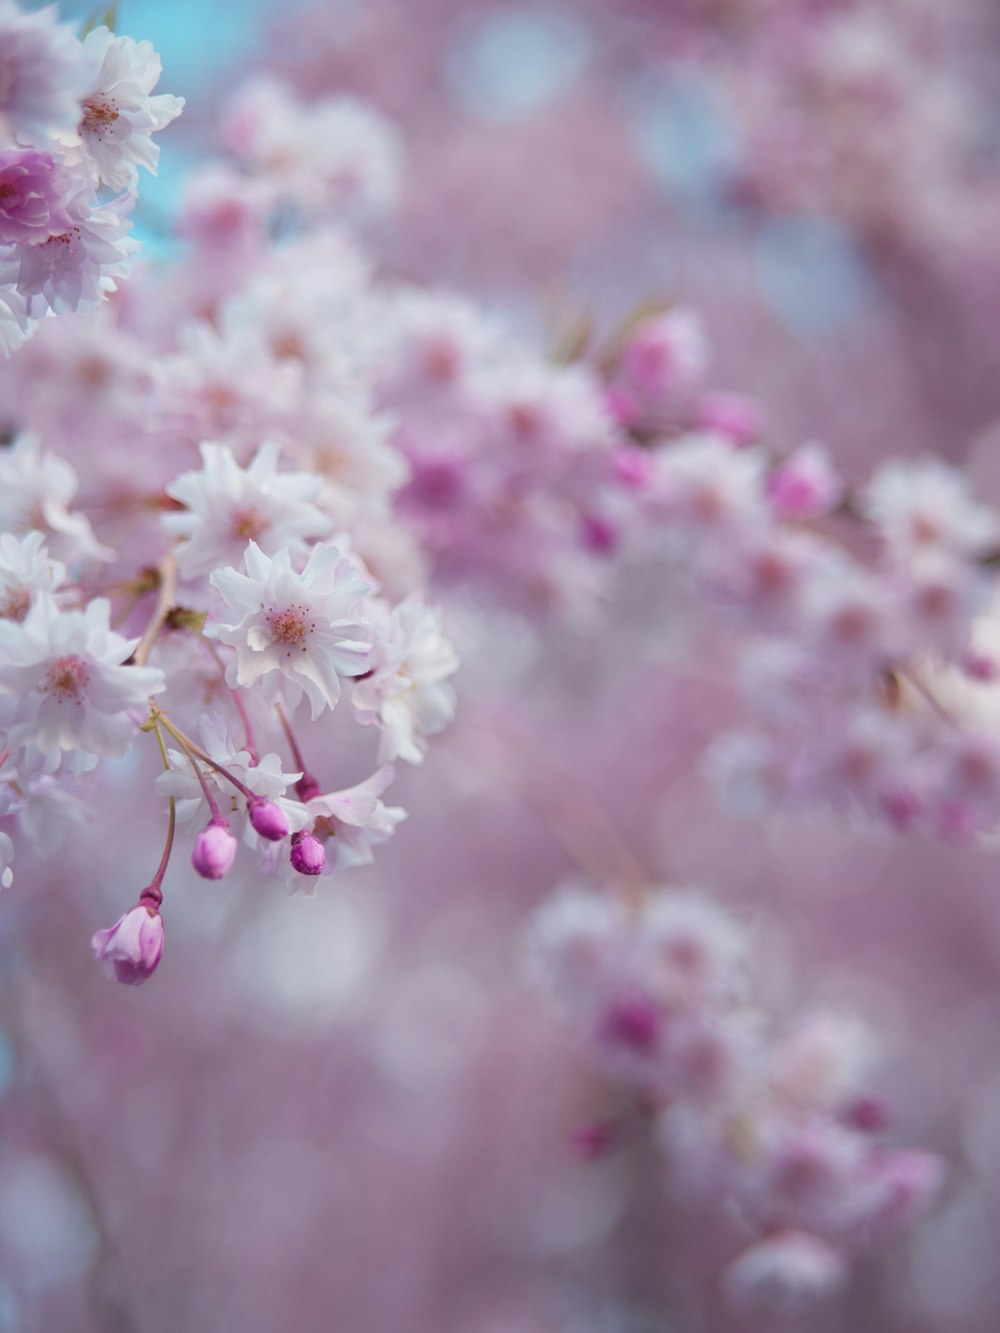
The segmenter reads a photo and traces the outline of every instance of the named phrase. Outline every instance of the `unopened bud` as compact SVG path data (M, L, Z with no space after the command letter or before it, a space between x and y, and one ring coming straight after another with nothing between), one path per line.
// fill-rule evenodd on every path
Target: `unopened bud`
M254 829L260 836L269 841L279 841L289 834L289 826L286 816L275 802L260 798L252 798L248 803L249 818Z
M93 936L92 945L96 957L102 962L109 977L124 984L137 985L147 980L155 970L161 958L164 944L164 931L161 917L155 908L141 903L122 916L111 928L99 930Z
M300 830L292 837L291 862L294 869L302 875L313 876L321 874L325 866L326 856L324 845L310 833Z
M196 837L192 852L192 864L197 873L206 879L215 880L223 878L231 869L235 859L237 848L237 841L225 821L212 820Z

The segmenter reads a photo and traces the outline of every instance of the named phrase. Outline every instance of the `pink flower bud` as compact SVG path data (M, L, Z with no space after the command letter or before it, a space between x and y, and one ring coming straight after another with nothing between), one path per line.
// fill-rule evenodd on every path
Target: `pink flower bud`
M663 315L644 321L634 332L625 347L622 358L621 375L624 385L646 403L659 403L673 394L687 392L696 387L705 372L708 360L708 347L700 324L693 312L677 306Z
M324 845L310 833L303 830L293 834L291 852L291 864L298 873L309 876L320 875L325 867L326 855Z
M155 970L162 956L164 937L162 919L154 907L140 903L124 915L110 928L96 931L91 943L96 957L103 962L108 977L124 984L137 985L147 980Z
M296 792L300 800L304 803L308 802L321 794L321 789L317 780L310 773L304 773L296 784Z
M881 806L888 819L899 829L904 831L910 828L924 813L924 805L917 793L907 786L900 786L886 793L881 798Z
M740 394L719 392L705 395L699 402L695 410L695 424L701 428L726 437L739 448L750 445L759 439L762 431L762 413L755 399Z
M279 841L288 835L289 829L287 818L278 805L272 801L261 798L252 798L248 804L250 822L257 833L268 841Z
M927 1211L945 1183L946 1171L944 1160L934 1153L920 1150L892 1150L874 1157L869 1188L871 1192L871 1216L878 1226L892 1231L910 1226Z
M606 1155L615 1145L619 1137L620 1127L615 1120L602 1120L583 1126L574 1133L572 1143L577 1153L586 1160L596 1160Z
M965 673L969 678L980 682L989 683L996 682L1000 673L1000 667L995 659L985 654L974 652L970 652L965 658L962 665Z
M844 1122L863 1133L878 1133L885 1129L889 1122L889 1109L885 1099L876 1096L864 1095L856 1098L843 1109L842 1116Z
M217 880L223 878L233 866L237 848L237 840L231 832L226 822L213 820L197 835L192 852L192 864L197 873L206 879Z
M817 444L807 444L785 461L771 476L768 482L768 495L775 513L782 519L810 519L829 512L842 499L843 487L824 449Z
M616 527L609 519L597 514L583 515L582 522L582 532L583 544L587 549L596 554L607 554L613 552L618 544L618 531Z
M606 1040L613 1045L624 1047L636 1053L649 1053L655 1046L660 1034L662 1014L658 1006L651 1000L641 997L618 1000L612 1004L605 1016L603 1027L603 1034Z
M614 478L625 488L637 491L646 489L651 482L654 468L650 455L644 450L634 445L622 445L616 451L612 458Z

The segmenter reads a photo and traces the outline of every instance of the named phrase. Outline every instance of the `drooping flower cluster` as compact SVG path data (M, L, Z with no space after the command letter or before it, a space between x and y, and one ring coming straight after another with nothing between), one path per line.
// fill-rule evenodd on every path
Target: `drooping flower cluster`
M849 1280L852 1263L914 1221L930 1204L944 1179L943 1161L928 1152L890 1147L881 1142L890 1108L865 1090L873 1035L859 1020L821 1009L779 1029L754 1002L749 941L738 921L697 890L664 888L633 902L578 889L566 889L537 913L529 943L530 964L572 1025L588 1057L610 1082L607 1117L581 1129L578 1145L589 1156L611 1152L637 1132L650 1132L663 1159L665 1188L675 1202L697 1203L734 1218L731 1259L721 1278L724 1293L737 1309L800 1310L839 1291Z
M168 94L152 94L162 67L150 43L115 35L106 27L93 28L82 40L54 18L54 6L33 13L23 12L14 0L4 0L0 8L0 349L8 353L20 344L47 314L96 308L124 274L137 244L128 236L140 165L155 174L159 150L152 137L180 114L184 100Z
M115 310L51 320L11 366L8 419L16 439L0 456L0 591L0 708L3 882L9 885L18 836L38 839L40 801L46 801L45 840L80 808L71 799L53 808L50 787L126 753L142 730L158 741L166 771L156 784L171 807L163 858L135 908L93 942L119 980L144 981L162 956L161 888L179 823L193 828L192 866L204 878L221 879L236 863L238 833L257 854L260 869L299 889L338 867L365 864L406 813L380 800L395 775L392 760L422 764L428 739L452 718L457 657L423 588L425 562L416 541L390 524L390 498L409 473L377 401L372 352L381 300L367 289L366 264L352 239L329 226L329 211L347 215L367 179L331 161L325 194L298 199L283 154L247 137L243 103L244 156L259 169L244 191L260 224L239 269L222 273L224 293L207 280L226 213L240 210L240 192L184 219L195 246L168 298L148 301L124 291ZM52 169L86 168L97 184L133 191L137 165L156 166L149 133L177 112L173 100L149 97L159 66L144 45L97 30L80 47L96 64L77 137ZM360 764L365 737L379 734L371 775L337 785L324 762L333 715L343 771ZM275 212L298 208L303 234L283 245L273 241ZM93 457L98 469L81 504L70 453ZM356 113L326 152L355 151ZM318 112L317 143L346 111ZM41 205L25 196L19 226L33 225ZM371 116L372 135L384 134L389 171L391 132ZM47 388L51 366L60 366L61 398ZM156 327L144 327L138 311L159 311ZM321 779L306 769L303 748L315 756ZM274 138L277 123L265 116L259 131ZM349 712L359 740L342 731Z
M0 548L3 596L0 624L0 719L4 740L5 815L23 815L31 806L33 777L93 770L104 756L123 756L142 727L180 746L163 752L169 770L158 783L183 823L204 808L209 821L194 841L194 868L206 878L219 879L233 866L236 845L229 821L235 815L249 844L262 848L264 869L315 877L328 861L323 844L335 842L329 866L363 863L404 814L377 799L393 776L387 759L422 762L426 736L448 723L455 699L447 680L458 664L434 611L413 595L396 606L379 595L375 577L336 529L333 515L299 497L320 492L321 479L278 470L278 449L265 444L242 469L226 445L203 445L203 469L180 476L172 492L185 507L163 515L160 561L117 587L135 602L155 598L143 636L126 638L111 628L111 601L88 596L85 570L113 557L96 542L87 519L69 510L77 484L73 470L25 436L2 458L12 515L27 513L23 537L14 521ZM357 723L382 731L377 771L357 787L327 794L304 768L293 728L301 704L312 722L336 709L344 687L357 680L354 713ZM284 773L277 752L258 753L250 712L270 716L270 731L284 734L300 771ZM95 948L118 967L121 949L139 948L146 934L130 929L95 935ZM208 725L190 691L191 678L205 662L220 711ZM173 834L173 812L164 859L139 909L156 916ZM48 540L58 544L82 575L69 583L65 566L47 556ZM4 879L10 880L11 843L4 834ZM243 726L242 745L230 739L229 722ZM149 974L160 958L143 948ZM169 535L183 533L174 554ZM275 551L266 555L251 532ZM201 743L178 725L201 732ZM168 691L169 711L156 698Z

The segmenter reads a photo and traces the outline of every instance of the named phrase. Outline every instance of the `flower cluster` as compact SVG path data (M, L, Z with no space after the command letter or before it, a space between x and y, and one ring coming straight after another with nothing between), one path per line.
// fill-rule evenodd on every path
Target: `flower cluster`
M653 453L644 500L660 556L698 602L699 615L713 605L729 642L746 709L741 724L719 736L707 755L708 770L728 801L752 812L773 803L818 804L859 811L902 830L921 827L949 839L991 831L1000 820L1000 754L968 702L957 712L946 706L937 681L949 671L985 688L996 674L996 664L975 646L979 623L992 598L994 578L990 564L1000 530L1000 516L975 501L960 473L935 460L885 463L858 492L850 494L822 448L810 443L776 465L760 447L740 448L719 434L699 433L676 438Z
M168 299L153 299L149 275L124 288L114 308L47 321L8 373L13 443L0 454L0 702L1 878L9 886L18 837L48 846L83 808L73 780L128 752L142 731L157 741L165 769L155 784L170 809L163 857L134 909L94 939L94 949L118 980L144 981L162 954L161 889L179 825L191 828L191 864L199 876L216 881L233 869L240 838L254 851L260 871L299 889L337 868L367 863L406 813L382 800L399 762L418 766L454 711L457 656L425 591L425 557L416 539L392 523L391 498L410 473L382 404L372 350L393 327L355 241L340 228L359 196L386 203L386 191L333 161L338 152L358 151L355 121L342 106L318 110L315 134L326 146L329 169L322 193L302 199L274 140L281 126L268 115L250 132L251 89L232 111L249 172L225 200L199 192L184 217L193 248ZM58 161L60 172L74 162L98 185L124 189L114 207L130 201L137 164L156 165L150 134L180 109L171 99L149 97L159 67L145 47L100 29L80 49L100 59L77 138ZM215 264L219 246L246 224L248 240L239 268ZM70 454L95 460L90 493L81 498ZM325 759L334 732L340 763L354 780L336 782ZM61 36L48 15L17 21ZM363 748L375 732L378 753L365 776ZM295 238L280 237L275 217L283 210ZM25 203L24 225L41 213ZM136 441L149 445L136 467Z
M159 737L168 771L156 784L170 798L171 816L164 861L135 911L156 915L173 837L175 806L181 821L208 816L193 845L192 865L204 878L219 879L234 865L233 818L271 873L282 867L287 880L318 875L327 866L326 844L336 846L329 867L366 862L404 814L378 799L393 776L392 759L422 763L427 735L441 729L453 715L454 695L446 680L458 664L435 612L414 594L396 605L379 595L377 580L326 511L304 497L320 499L321 479L278 470L278 450L266 443L242 469L227 446L204 444L201 469L181 475L172 490L182 508L164 514L160 564L143 569L129 587L132 601L155 598L144 634L129 639L111 628L112 601L88 595L87 568L112 557L96 540L85 516L69 512L76 482L69 464L47 457L31 437L22 437L2 458L11 513L27 515L0 544L3 597L0 624L0 718L4 739L4 815L23 815L33 804L36 780L91 771L106 757L124 756L142 727ZM380 731L378 771L352 789L327 792L305 768L293 728L303 705L312 723L335 709L346 686L354 688L354 720ZM135 982L160 960L132 913L111 933L95 935L95 950ZM284 772L277 752L259 753L251 716L255 710L290 745L298 771ZM192 677L206 661L220 713L204 715L189 691ZM66 566L49 555L49 540L74 564L81 577L68 582ZM5 833L3 875L9 883L12 846ZM242 743L232 740L227 722L241 723ZM179 725L200 730L198 741ZM167 692L170 712L156 698Z
M184 100L167 94L152 95L162 67L150 43L115 35L106 27L93 28L82 40L54 18L54 7L26 14L11 0L3 0L0 10L0 347L8 353L23 341L47 314L96 308L124 274L137 245L129 236L129 216L136 198L139 166L155 173L159 150L152 137L180 114Z
M665 887L632 902L577 889L566 889L540 910L529 943L531 966L573 1026L590 1061L611 1083L608 1116L581 1130L577 1144L589 1156L610 1152L641 1127L651 1133L663 1160L671 1197L734 1215L734 1254L721 1277L724 1294L739 1309L798 1310L841 1290L850 1279L851 1263L916 1219L934 1198L943 1179L943 1162L928 1152L889 1147L880 1140L889 1117L889 1105L865 1090L873 1036L859 1020L824 1009L803 1016L791 1026L777 1027L754 1001L748 935L736 920L699 891Z

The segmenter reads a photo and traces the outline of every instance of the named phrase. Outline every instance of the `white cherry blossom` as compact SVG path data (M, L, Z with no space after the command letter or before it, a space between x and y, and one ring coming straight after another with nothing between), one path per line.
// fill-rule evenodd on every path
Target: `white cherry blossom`
M425 606L418 597L408 598L392 611L379 614L373 655L374 673L354 687L353 705L361 723L377 725L382 729L377 761L384 764L397 757L413 764L422 764L426 751L425 737L439 732L455 715L455 690L446 680L458 667L458 654L443 633L438 612Z
M314 797L306 803L309 816L314 820L313 833L324 838L327 856L325 873L373 862L372 848L385 842L407 814L401 807L386 806L380 798L394 779L394 768L386 764L368 778L352 787ZM289 882L297 889L308 889L309 881L296 874Z
M358 676L368 669L370 650L367 628L360 622L360 601L371 589L356 567L335 545L314 546L301 573L293 569L287 548L270 558L251 540L244 555L246 575L233 568L218 569L209 580L223 598L229 616L207 624L205 634L236 650L225 676L230 687L259 685L269 704L281 698L292 708L306 695L314 719L339 700L341 676Z
M996 514L973 499L967 480L954 468L937 459L893 460L880 467L864 492L862 503L865 514L877 524L893 551L910 554L933 551L946 554L973 555L981 553L1000 538L1000 526Z
M20 623L26 618L36 594L41 591L53 591L64 581L66 571L62 563L48 559L43 534L33 530L22 537L6 532L0 534L0 620L11 620Z
M0 530L17 535L40 531L53 553L68 563L84 560L109 560L113 554L96 539L89 521L83 514L69 513L69 507L77 492L78 480L74 468L63 459L43 450L37 437L28 434L20 436L11 447L0 452Z
M185 99L168 94L151 95L162 71L161 60L149 41L136 41L127 36L116 36L103 25L92 30L83 41L83 49L91 79L83 98L83 115L78 132L101 183L115 190L136 191L139 165L156 174L159 150L151 135L167 126L181 113Z
M166 493L186 507L183 512L166 514L162 520L167 530L183 538L177 552L179 570L186 579L204 575L221 566L239 563L249 539L254 541L269 556L286 547L293 555L303 552L308 539L328 535L332 523L312 502L322 492L322 479L305 472L278 472L279 446L264 442L246 468L240 466L229 446L206 442L201 445L202 469L181 474Z
M123 195L95 207L87 191L82 191L65 204L66 220L59 230L39 244L18 244L3 248L0 254L0 281L14 284L26 299L29 317L40 318L50 310L55 313L97 308L109 293L117 289L116 279L125 275L130 259L138 248L138 242L129 236L132 200Z
M35 13L25 13L11 0L0 0L0 140L29 140L72 130L79 118L80 102L86 91L86 71L80 59L80 45L71 29L56 22L56 6L51 5Z
M96 598L83 610L61 611L51 594L41 593L22 624L0 620L0 691L15 700L6 742L12 751L24 746L37 746L50 772L62 767L78 772L93 768L101 755L121 756L129 749L136 731L136 722L147 712L149 696L165 689L163 674L158 668L125 665L137 643L110 630L110 603Z

